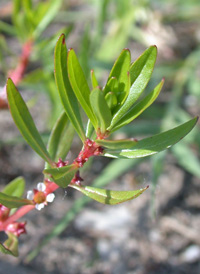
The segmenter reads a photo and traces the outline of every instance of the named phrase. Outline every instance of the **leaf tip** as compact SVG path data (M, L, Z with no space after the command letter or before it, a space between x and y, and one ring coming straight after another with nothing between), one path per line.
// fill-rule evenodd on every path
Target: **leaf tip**
M9 83L9 82L13 82L11 78L9 76L6 83L6 87Z
M123 51L131 52L130 51L130 49L126 48L124 48Z
M64 46L65 42L65 35L66 34L62 33L59 38L59 40L62 39L62 43Z

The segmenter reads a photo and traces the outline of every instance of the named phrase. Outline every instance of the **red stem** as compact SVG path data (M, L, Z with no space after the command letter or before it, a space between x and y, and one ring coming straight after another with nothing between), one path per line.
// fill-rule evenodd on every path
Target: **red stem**
M8 73L8 77L11 78L15 85L18 85L21 80L22 80L26 69L29 62L30 57L32 50L33 42L32 40L28 40L23 46L22 48L22 52L20 57L19 62L16 68L10 72ZM0 109L3 109L8 108L7 98L6 91L6 87L5 85L3 89L0 93Z
M80 152L78 157L74 160L73 165L74 163L74 167L78 167L78 168L84 165L84 164L88 159L90 157L94 155L100 155L102 152L102 148L95 143L95 142L88 139L87 139L84 145L84 149ZM0 222L0 231L5 230L6 230L7 226L12 223L16 221L20 218L27 214L31 210L35 209L35 205L27 205L20 208L4 222ZM59 188L59 186L53 182L52 182L48 179L46 179L46 188L44 192L46 196L54 191ZM77 173L71 183L75 184L77 180L79 184L82 179Z
M25 215L26 214L30 211L34 209L36 207L33 205L28 205L24 206L19 209L4 222L2 223L0 227L0 231L5 230L6 230L6 228L9 224L14 222Z
M0 231L5 230L8 225L16 221L20 218L27 214L30 211L34 209L35 209L35 205L27 205L20 208L12 215L5 221L1 223L0 224ZM54 192L59 186L53 182L51 182L47 184L47 189L46 187L45 194L48 195L50 193Z

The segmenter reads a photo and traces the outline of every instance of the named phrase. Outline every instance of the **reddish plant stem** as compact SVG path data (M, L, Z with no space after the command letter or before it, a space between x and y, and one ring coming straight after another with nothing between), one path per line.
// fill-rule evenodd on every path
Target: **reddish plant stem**
M53 182L49 182L46 184L46 188L44 192L46 196L47 195L53 192L57 189L59 188L59 186Z
M93 141L87 139L84 145L84 146L83 150L79 153L78 157L73 161L74 166L79 168L82 167L89 157L96 155L100 155L103 151L103 149ZM27 205L20 208L12 215L6 220L4 222L0 222L0 231L5 230L6 230L7 226L12 223L16 221L20 218L27 214L31 210L35 209L35 205ZM60 187L55 183L49 180L50 179L45 179L46 188L44 192L46 196L54 191ZM83 180L79 175L79 173L76 173L75 177L72 179L71 183L74 184L79 183Z
M19 62L16 68L8 73L8 77L11 78L15 85L18 85L21 80L22 80L26 69L29 62L30 57L32 50L33 45L33 41L31 40L27 40L29 41L25 42L22 48L22 52L20 57ZM2 90L0 92L0 109L4 109L8 108L7 98L6 91L6 86L4 86Z
M103 148L97 144L93 141L89 139L87 139L84 144L84 146L83 150L81 150L78 156L74 161L73 164L78 168L82 167L85 163L86 162L87 162L90 157L100 155L103 153Z
M24 206L20 208L12 215L4 222L0 225L0 231L5 230L6 230L6 228L9 224L14 222L25 215L30 211L34 209L36 207L33 205L27 205L25 206Z

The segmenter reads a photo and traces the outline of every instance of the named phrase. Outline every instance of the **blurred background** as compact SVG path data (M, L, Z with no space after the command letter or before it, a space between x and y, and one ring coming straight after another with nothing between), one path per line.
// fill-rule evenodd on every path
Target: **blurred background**
M67 47L75 49L88 80L90 83L90 70L94 69L101 86L104 86L113 63L123 48L130 48L133 62L148 46L156 44L158 50L158 57L152 78L145 92L149 92L165 76L165 84L161 93L155 103L150 107L135 121L115 133L117 138L142 137L149 136L176 126L199 114L200 103L200 0L140 0L70 0L52 0L42 1L18 0L8 1L0 0L0 89L2 93L8 76L15 77L15 82L27 103L43 139L47 141L51 129L62 109L58 96L54 80L54 47L60 34L65 32ZM68 274L83 273L129 274L200 273L200 242L199 238L200 216L200 168L199 153L200 143L199 124L195 129L183 140L169 150L154 156L138 160L108 160L100 157L89 162L83 174L85 183L90 184L97 183L101 186L116 190L131 190L150 185L150 189L137 199L117 206L101 205L95 202L89 202L80 193L70 190L65 191L61 189L57 190L55 202L40 212L35 211L26 216L28 234L20 236L19 258L0 255L0 273L64 273ZM8 110L2 104L0 112L0 189L17 176L25 176L28 190L42 180L43 161L25 144L14 124ZM70 157L75 158L81 147L78 137L75 137Z

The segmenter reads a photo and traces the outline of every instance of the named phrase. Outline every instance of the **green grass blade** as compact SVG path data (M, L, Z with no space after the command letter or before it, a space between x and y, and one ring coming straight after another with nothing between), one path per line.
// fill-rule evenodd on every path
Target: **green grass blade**
M200 177L200 162L197 156L193 153L185 142L181 142L172 148L172 151L178 162L183 168L195 176L197 176L199 179Z
M61 100L65 110L70 120L82 141L84 142L86 139L84 132L83 126L79 110L79 106L73 91L70 84L68 77L67 66L67 50L65 42L65 37L63 33L59 38L55 48L55 77L56 83Z
M38 38L51 22L55 17L57 15L58 11L59 10L61 6L63 1L61 0L51 0L51 2L50 6L45 15L40 22L34 31L33 36L36 38Z
M5 22L4 23L1 19L0 22L0 31L12 36L15 36L16 35L16 31L14 27L12 27L14 26L9 24Z
M52 162L44 144L38 131L33 120L27 107L20 93L19 93L11 79L8 79L7 84L7 96L11 114L12 114L13 119L19 130L26 141L32 148L38 154L47 162L52 166Z

